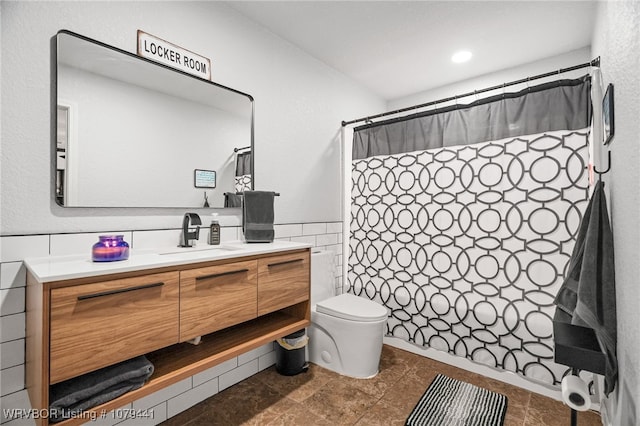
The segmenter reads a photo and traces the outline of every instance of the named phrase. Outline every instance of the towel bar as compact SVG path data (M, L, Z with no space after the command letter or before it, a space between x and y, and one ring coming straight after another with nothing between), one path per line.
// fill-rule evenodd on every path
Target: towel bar
M241 192L230 193L232 192L225 192L224 195L243 195L243 191L239 191ZM274 196L280 196L280 193L276 192L274 192Z

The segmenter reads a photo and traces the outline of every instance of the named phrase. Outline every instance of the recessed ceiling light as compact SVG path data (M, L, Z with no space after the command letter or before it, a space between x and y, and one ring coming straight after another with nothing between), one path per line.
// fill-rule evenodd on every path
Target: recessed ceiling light
M466 62L470 60L472 56L472 53L468 51L459 51L454 54L451 58L451 60L455 63L461 63Z

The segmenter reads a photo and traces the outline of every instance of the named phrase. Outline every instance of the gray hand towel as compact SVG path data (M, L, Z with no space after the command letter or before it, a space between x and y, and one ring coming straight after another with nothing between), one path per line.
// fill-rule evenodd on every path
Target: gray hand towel
M50 420L54 422L62 421L91 408L116 398L124 393L141 387L153 373L154 367L143 355L129 360L52 385L50 389Z
M242 195L238 194L226 193L223 195L225 196L224 207L241 207L242 205Z
M610 226L607 209L603 183L598 181L582 221L577 242L573 252L567 277L554 301L560 308L572 314L572 324L592 328L595 333L606 360L605 371L605 394L607 395L614 389L618 375L616 351L617 339L613 235Z
M275 193L268 191L244 191L243 204L243 230L246 242L272 242L274 239L274 201Z

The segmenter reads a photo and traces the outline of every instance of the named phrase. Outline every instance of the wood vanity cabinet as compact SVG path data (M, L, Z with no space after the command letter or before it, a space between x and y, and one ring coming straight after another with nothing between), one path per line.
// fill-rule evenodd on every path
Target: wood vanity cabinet
M310 253L306 252L290 253L258 259L258 315L263 315L270 312L276 311L292 304L309 299L309 287Z
M50 305L50 383L53 384L178 342L179 272L170 272L52 289Z
M145 353L154 366L154 373L144 386L92 409L97 414L120 407L236 356L308 326L310 321L310 249L305 248L215 261L202 261L152 269L57 281L39 282L29 271L27 281L27 387L33 409L48 409L50 385ZM87 423L86 417L71 419L57 424L63 426ZM202 335L202 343L196 346L183 342ZM48 426L48 419L40 418L35 423Z
M256 260L252 260L203 268L199 268L180 272L180 338L181 342L235 325L253 319L257 317L257 273Z

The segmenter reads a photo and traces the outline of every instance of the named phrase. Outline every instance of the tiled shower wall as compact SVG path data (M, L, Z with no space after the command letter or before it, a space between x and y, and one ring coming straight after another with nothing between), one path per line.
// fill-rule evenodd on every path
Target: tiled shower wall
M134 250L142 250L176 246L180 233L179 229L166 230L116 231L111 232L37 235L0 237L0 423L4 426L33 425L33 419L21 419L7 409L31 409L25 385L25 306L26 270L22 263L24 258L57 255L86 254L97 240L97 235L113 233L123 234ZM130 412L116 410L105 417L89 423L93 425L107 425L156 424L172 416L275 363L275 352L272 342L172 385L160 391L134 402L123 408L153 411L153 417L139 417L135 419L117 418ZM333 251L335 255L336 271L335 287L338 294L342 292L342 222L300 223L275 225L275 239L309 243L315 248ZM221 227L221 242L226 242L241 239L242 232L240 227ZM206 244L207 232L206 228L201 229L199 244Z

